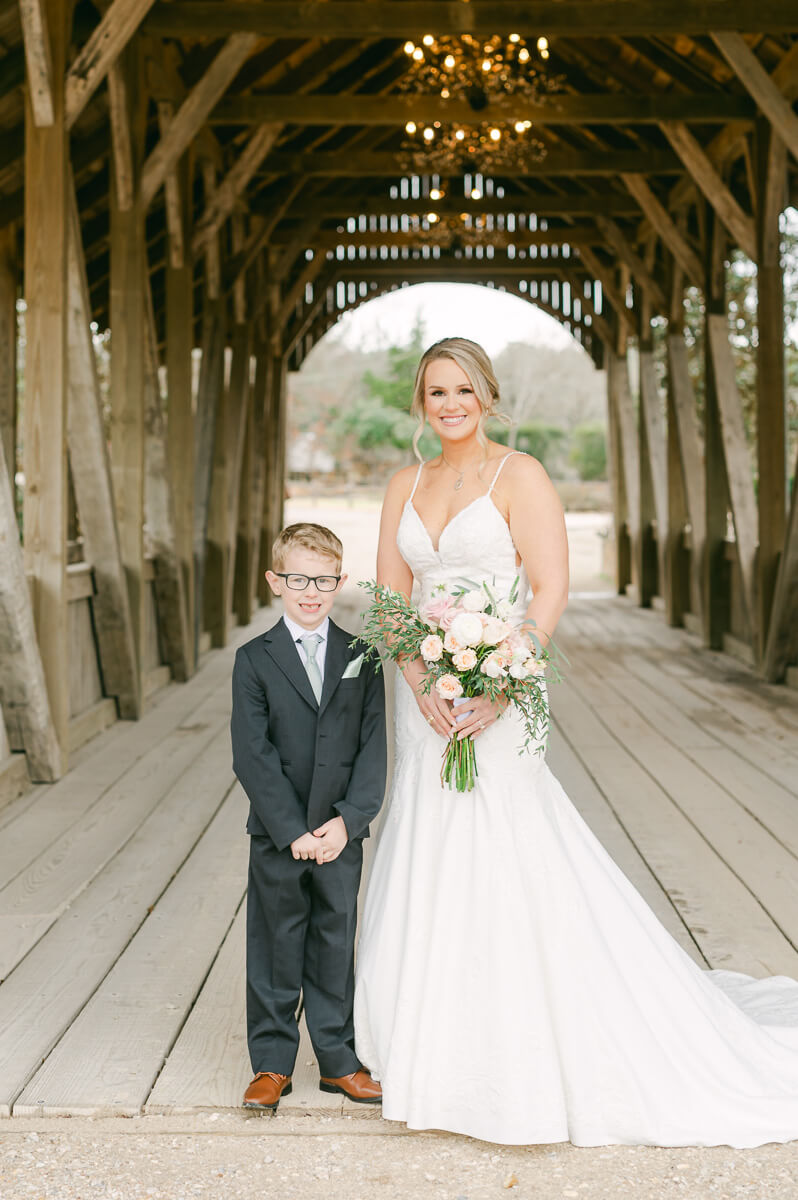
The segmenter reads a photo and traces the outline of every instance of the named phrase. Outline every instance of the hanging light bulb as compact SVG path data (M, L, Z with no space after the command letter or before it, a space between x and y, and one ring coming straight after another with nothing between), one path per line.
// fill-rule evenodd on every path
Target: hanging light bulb
M514 44L518 43L520 40L520 35L516 33L511 33L509 36L509 41Z
M412 121L408 121L405 126L405 129L408 134L413 135L417 131L417 127L416 123Z
M548 48L540 50L540 55L541 59L545 60L549 58L549 52Z
M444 65L447 69L451 70L455 67L456 61L454 55L448 54L444 59Z
M490 72L492 68L492 63L490 59L487 58L482 61L482 72L486 73Z
M492 141L497 142L501 139L501 131L498 127L494 127L490 129L489 136Z
M434 139L435 133L433 128L429 126L423 130L423 136L425 141L430 142Z
M423 45L430 47L434 45L434 39L433 35L428 34L423 36L422 41Z
M529 50L525 46L519 50L518 57L519 62L525 63L529 60L530 56Z
M446 99L450 98L451 94L449 88L441 88L441 98Z
M462 129L458 129L455 133L455 139L458 141L463 141L465 138L465 133Z
M408 40L403 47L404 51L407 55L412 56L415 50L415 44L411 41Z
M430 198L437 201L443 198L444 194L441 190L437 188L433 188L430 192Z
M526 130L526 125L524 121L519 121L514 122L514 128L517 133L522 133Z
M439 218L437 213L433 212L426 213L426 217L429 223L433 224L437 222Z
M472 199L477 200L481 199L482 195L481 191L477 188L473 188L470 194Z
M544 36L542 36L537 39L537 49L540 51L548 50L549 46L548 39Z
M424 55L422 50L420 47L416 47L412 53L412 57L415 61L420 62L424 60Z

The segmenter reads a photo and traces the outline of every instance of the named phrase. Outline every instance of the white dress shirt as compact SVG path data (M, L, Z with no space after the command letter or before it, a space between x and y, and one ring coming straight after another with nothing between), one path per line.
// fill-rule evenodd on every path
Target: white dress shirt
M326 617L316 629L310 630L304 628L284 614L283 619L295 645L305 637L316 634L321 640L317 647L315 659L323 682L324 676L324 670L329 624L329 617ZM297 651L304 668L306 661L305 650L297 644Z

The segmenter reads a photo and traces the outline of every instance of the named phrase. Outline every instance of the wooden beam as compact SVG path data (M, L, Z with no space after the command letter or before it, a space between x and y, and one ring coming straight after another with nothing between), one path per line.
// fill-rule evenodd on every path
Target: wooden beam
M580 258L586 269L601 284L602 292L615 311L618 321L629 336L636 336L637 331L633 314L626 306L625 297L618 288L612 274L611 268L603 264L596 254L583 244L580 248Z
M283 126L274 124L262 124L252 135L232 167L207 201L205 210L195 226L192 242L193 252L198 255L208 241L231 214L239 198L263 160L268 155Z
M23 467L26 479L23 517L25 568L31 579L34 616L54 727L60 746L60 762L51 761L54 779L67 767L69 710L69 656L66 578L67 488L66 424L67 414L67 202L68 140L64 120L62 88L53 92L53 122L47 127L37 125L30 90L26 99L25 204L26 400L23 411ZM49 28L53 79L63 78L67 33L68 0L48 0L45 11Z
M668 523L667 517L666 432L662 417L662 403L659 392L654 355L650 344L642 343L639 352L640 408L640 423L645 429L649 460L655 515L661 540L667 535Z
M0 442L0 664L0 702L12 747L25 750L31 779L46 783L56 780L62 772L62 755L49 703L48 692L37 639L16 516L12 477L8 467L2 442Z
M295 307L304 294L306 287L314 281L325 266L327 261L324 252L317 252L312 259L308 260L300 271L297 277L285 295L281 300L280 305L273 319L276 327L282 330Z
M409 231L391 232L370 231L350 233L323 229L312 233L300 240L291 259L291 266L299 249L333 250L339 247L402 247L437 246L434 229L417 228ZM508 247L605 245L609 237L595 225L584 224L540 230L518 229L511 231L496 228L484 229L482 245L504 250ZM280 250L284 243L275 239L271 243ZM428 200L430 211L436 211L438 205ZM654 285L659 298L663 299L659 285ZM293 239L287 245L296 245Z
M277 225L290 210L293 216L295 198L303 188L305 180L288 181L285 190L274 205L266 219L256 218L250 233L242 246L225 265L223 287L225 294L233 290L237 284L252 265L260 252L269 241Z
M665 120L713 122L726 122L733 119L753 121L757 107L750 100L713 91L701 94L666 93L653 95L552 93L537 103L516 94L492 101L479 112L479 122L511 122L524 119L543 126L606 124L656 124ZM474 124L475 112L467 100L444 100L433 94L367 96L358 94L338 95L293 93L284 95L270 94L227 97L218 103L209 117L211 124L238 124L276 122L298 125L404 126L410 119L418 124L440 122Z
M149 280L145 284L145 339L144 348L145 404L145 483L146 551L154 566L154 590L158 623L158 639L165 659L175 680L182 682L189 678L193 660L191 645L193 640L189 626L182 568L177 546L165 423L160 386L157 340Z
M250 425L253 446L249 467L249 496L247 504L241 506L242 519L239 524L240 549L244 551L243 570L239 577L236 608L240 620L246 612L252 613L253 601L257 595L263 604L268 602L264 575L271 550L271 528L265 523L268 516L266 501L267 472L271 457L270 441L271 431L272 381L275 364L268 345L262 341L256 351L256 369Z
M181 244L185 250L180 263L176 266L176 255L170 251L166 265L165 357L168 405L167 442L167 469L171 487L174 516L175 548L181 569L188 627L190 635L186 652L186 669L189 676L195 671L194 640L194 442L195 438L192 389L192 353L194 342L194 294L192 257L190 251L190 190L191 172L190 153L186 153L173 168L177 179L180 208L176 216L180 223Z
M629 243L621 230L614 221L599 215L596 219L599 230L603 233L606 241L620 259L629 269L633 278L647 294L651 304L659 312L663 312L667 306L662 289L650 270Z
M134 171L129 119L129 103L124 71L119 63L114 63L109 70L108 79L108 91L111 133L112 160L118 208L125 213L132 208L134 200Z
M783 679L787 666L798 661L798 584L798 485L794 484L789 518L775 586L765 655L763 665L763 673L770 682L778 682ZM798 479L798 462L796 462L794 479Z
M69 391L67 427L71 473L87 560L93 569L94 589L91 606L105 693L116 698L121 719L137 719L141 714L141 691L129 599L118 535L110 467L102 411L102 403L90 326L91 318L79 218L73 182L69 190L68 259L68 304Z
M223 300L210 298L206 287L205 308L203 318L202 351L196 408L194 454L195 465L194 480L194 521L193 538L195 593L195 622L194 633L195 655L198 655L199 637L204 628L203 604L208 522L213 471L213 454L218 395L224 384L224 349L226 338L225 304Z
M682 123L663 123L661 128L698 187L713 207L729 232L746 255L751 258L756 258L756 242L753 218L746 214L726 185L708 156L694 136Z
M787 384L785 364L785 333L784 278L781 257L780 215L787 202L787 149L779 133L764 120L757 129L755 175L757 243L757 479L758 532L757 591L759 644L756 648L757 661L761 663L766 655L770 617L777 577L779 560L785 538L788 495L787 486Z
M400 10L389 0L339 0L333 5L320 0L292 3L287 0L271 0L268 5L255 5L237 0L206 0L199 9L196 3L174 0L167 5L159 5L147 20L145 29L161 37L217 37L247 29L269 37L307 37L310 30L317 37L394 37L404 39L416 30L436 34L493 34L498 30L527 30L532 22L535 34L550 37L589 37L681 35L705 35L708 29L733 30L752 28L763 32L786 33L795 30L795 10L792 0L761 0L753 10L748 0L682 0L678 6L641 4L631 0L573 0L565 10L559 0L538 0L533 9L518 0L474 0L470 3L430 3L426 0L404 0Z
M599 154L593 151L559 150L550 152L544 159L520 163L502 169L502 178L593 175L597 176L636 172L646 174L672 174L681 171L681 158L666 150L626 151L606 151ZM407 175L417 173L401 168L405 157L398 153L364 152L342 153L317 152L313 154L275 152L269 156L269 170L276 175L337 176L355 177L382 176L393 178L399 174ZM461 177L463 171L457 168L445 169L441 166L440 173L445 176Z
M110 460L121 553L126 575L139 675L145 638L144 521L145 456L145 283L147 264L144 212L135 186L131 206L123 209L116 191L116 177L112 172L110 199L110 277L109 296L112 342L110 380ZM126 116L134 170L140 170L145 128L145 98L139 58L129 50L122 56L128 106Z
M34 124L38 127L49 127L54 124L56 105L54 93L54 80L61 78L54 69L50 32L48 30L48 19L51 6L47 0L19 0L19 11L22 28L27 70L27 90Z
M636 552L640 536L640 479L638 430L634 402L629 382L627 354L614 351L608 355L608 385L611 389L617 432L621 476L626 509L626 521L632 546L632 553L629 563L635 562L634 570L629 572L628 582L636 581L639 556ZM621 526L615 529L620 549Z
M746 89L770 122L774 130L798 161L798 119L791 105L741 35L736 32L716 32L711 34L713 40Z
M478 200L456 195L450 189L443 198L432 205L440 215L458 215L463 211L475 216L490 214L513 214L521 218L579 216L592 217L599 213L609 216L635 216L638 212L637 204L627 196L606 190L599 194L547 194L540 192L509 195L498 197L484 196ZM326 191L309 198L300 195L305 180L298 180L296 196L290 204L290 218L317 216L322 208L325 219L385 216L422 215L431 208L429 195L394 199L386 195L364 195L361 186L354 195ZM272 200L253 197L251 212L271 216L277 207Z
M644 177L637 173L627 173L622 175L623 181L631 195L637 200L644 214L681 267L690 282L695 286L700 286L702 279L702 268L700 259L677 227L671 216L657 198Z
M66 126L70 129L152 6L155 0L114 0L89 38L81 48L67 73L65 83Z
M253 362L251 353L253 331L252 322L236 322L233 328L231 343L232 355L228 408L230 428L230 468L227 478L226 519L226 541L229 557L228 571L225 580L226 587L224 609L227 618L232 613L234 604L235 579L242 574L238 559L241 549L239 512L242 503L249 501L249 489L244 487L243 477L251 475L245 466L245 450L254 450L254 445L248 445L247 430L252 410L253 390L249 384ZM235 607L239 623L249 623L250 616ZM248 556L243 566L243 574L247 574ZM254 431L248 441L254 444Z
M141 198L144 209L148 208L157 191L163 183L167 172L176 162L197 134L212 109L241 68L257 42L257 37L249 32L231 35L206 72L182 103L167 133L151 152L144 164L141 179Z
M16 460L17 388L17 307L18 284L17 238L15 229L0 230L0 442L4 449L9 472L13 482Z
M183 212L183 205L178 178L177 163L167 173L164 182L164 195L170 266L179 269L183 266L185 255L185 246ZM170 101L158 101L157 106L160 135L164 136L172 122L174 115L174 107ZM185 187L191 179L185 181Z
M752 633L756 638L755 579L755 563L757 548L757 508L753 483L751 456L744 428L741 400L736 380L735 366L729 339L728 317L725 313L710 313L707 317L707 340L716 392L720 426L736 541L744 601Z
M672 409L672 418L669 422L669 447L673 442L678 452L686 500L687 514L691 528L691 595L692 611L700 615L701 572L706 536L705 483L702 459L702 438L698 421L694 390L688 367L687 348L682 330L677 327L668 333L667 345L669 401Z

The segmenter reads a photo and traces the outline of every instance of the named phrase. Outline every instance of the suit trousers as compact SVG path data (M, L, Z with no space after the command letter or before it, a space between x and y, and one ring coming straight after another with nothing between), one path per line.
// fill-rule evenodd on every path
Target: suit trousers
M340 1077L360 1068L354 1049L353 1001L354 995L354 946L357 918L357 899L362 867L362 839L351 840L335 861L323 864L294 859L289 848L278 852L269 838L251 835L247 912L247 1037L253 1070L293 1074L299 1040L296 1013L302 991L307 1027L322 1076Z

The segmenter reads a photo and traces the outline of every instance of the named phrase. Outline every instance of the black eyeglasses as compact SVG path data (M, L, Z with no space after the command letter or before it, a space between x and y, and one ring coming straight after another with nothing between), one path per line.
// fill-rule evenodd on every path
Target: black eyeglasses
M335 590L341 578L341 575L323 575L315 577L310 577L304 574L276 572L275 574L284 579L288 588L292 590L305 590L312 581L320 592L330 592Z

